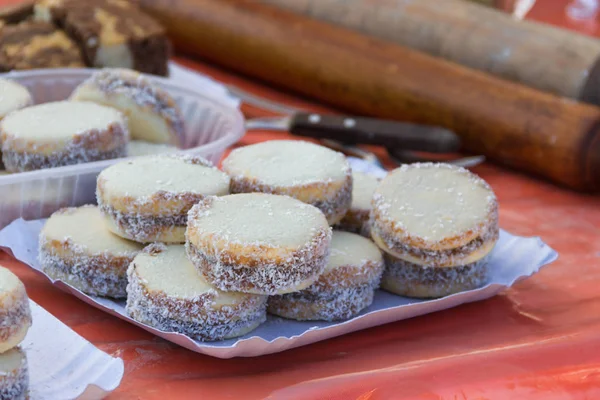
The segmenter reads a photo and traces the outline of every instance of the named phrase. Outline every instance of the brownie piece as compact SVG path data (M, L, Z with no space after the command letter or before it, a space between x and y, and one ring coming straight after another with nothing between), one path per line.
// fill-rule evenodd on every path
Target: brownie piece
M139 9L134 2L123 0L43 0L36 5L36 17L41 18L50 18L68 34L80 47L88 65L96 67L115 67L135 69L141 72L158 75L167 75L170 47L165 30L159 23Z
M6 24L13 24L21 22L33 15L34 1L25 1L17 4L0 7L0 20Z
M4 25L0 31L0 71L20 70L40 68L79 67L85 66L81 53L78 47L67 35L52 24L38 21L26 21L13 25Z

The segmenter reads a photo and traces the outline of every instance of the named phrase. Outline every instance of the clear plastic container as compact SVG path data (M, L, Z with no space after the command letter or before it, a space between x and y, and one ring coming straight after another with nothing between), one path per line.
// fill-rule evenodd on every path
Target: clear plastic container
M237 106L237 102L228 97L226 89L213 81L200 76L194 77L183 71L179 71L177 80L153 77L151 79L171 94L180 106L186 122L186 129L182 145L184 149L182 153L202 156L215 163L219 161L226 148L235 143L244 135L244 118ZM35 219L47 217L53 212L62 207L95 203L96 178L100 171L120 160L108 160L97 162L0 176L0 229L19 217L26 219ZM90 69L56 69L17 72L1 75L25 86L30 90L36 103L67 99L74 88L94 72Z

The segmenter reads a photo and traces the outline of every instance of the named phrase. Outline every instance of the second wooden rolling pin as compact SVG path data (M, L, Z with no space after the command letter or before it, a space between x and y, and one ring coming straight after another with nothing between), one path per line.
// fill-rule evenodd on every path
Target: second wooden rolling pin
M517 20L506 13L461 0L262 0L305 15L350 28L417 50L541 90L600 105L600 40L548 25L534 22Z
M141 0L144 7L165 25L176 47L224 66L319 99L353 113L443 126L459 133L466 149L483 155L502 164L538 175L577 190L596 191L600 189L600 109L552 96L389 43L249 0Z

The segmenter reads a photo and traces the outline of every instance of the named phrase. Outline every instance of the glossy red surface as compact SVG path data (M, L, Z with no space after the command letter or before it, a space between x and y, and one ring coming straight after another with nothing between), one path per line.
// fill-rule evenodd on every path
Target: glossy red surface
M18 274L25 283L31 298L102 350L125 359L125 375L121 386L109 397L116 399L243 399L348 399L365 400L388 399L530 399L535 400L600 399L600 198L576 194L510 171L486 164L474 170L492 185L499 198L501 226L512 233L527 236L539 236L560 253L560 259L535 275L492 299L425 316L370 329L278 354L250 359L220 360L196 354L171 344L122 321L101 312L54 288L46 280L1 252L0 262ZM306 106L308 103L202 63L180 59L186 65L247 90L278 100ZM531 18L565 24L562 11L567 1L538 1ZM249 134L239 144L246 144L288 135L258 132ZM256 110L246 109L252 115L261 114Z

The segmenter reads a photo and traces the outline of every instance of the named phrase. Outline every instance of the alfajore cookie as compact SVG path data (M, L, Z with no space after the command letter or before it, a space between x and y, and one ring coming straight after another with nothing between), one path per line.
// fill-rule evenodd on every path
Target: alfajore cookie
M24 351L17 347L0 354L0 400L24 400L28 398L29 377L27 359Z
M143 246L137 243L129 241L111 233L106 226L100 210L96 206L88 205L77 208L64 208L54 213L46 222L39 235L39 261L45 273L53 279L65 282L89 295L122 298L126 298L127 274L127 268L135 256L142 250Z
M127 287L128 296L126 309L129 315L138 321L163 331L180 333L201 341L213 341L241 336L253 330L266 320L266 296L221 291L208 283L187 258L184 246L178 245L151 244L133 260L128 270L129 283Z
M178 106L173 98L165 91L154 84L140 73L125 69L102 69L94 74L75 89L71 96L71 100L80 101L90 101L113 107L121 111L127 116L132 139L158 143L166 143L179 146L184 133L184 120Z
M32 105L33 101L30 92L23 86L10 80L4 79L0 79L0 119L2 119L11 112L28 106Z
M222 163L222 169L232 177L231 193L263 192L290 196L319 208L325 215L331 226L340 221L349 209L352 198L352 178L350 166L344 155L319 145L303 141L278 141L264 142L235 149Z
M489 185L480 178L465 169L445 164L421 163L403 166L391 172L376 189L373 199L371 217L371 234L373 239L386 254L387 267L382 280L382 288L398 294L414 297L440 297L460 291L472 289L483 285L489 277L487 260L499 236L497 199Z
M102 171L97 180L97 202L106 219L109 230L121 237L143 243L155 242L180 243L185 242L185 234L188 212L192 206L207 197L228 194L230 180L228 176L216 168L208 161L200 157L170 154L138 157L138 158L116 164Z
M142 156L177 152L179 149L176 147L168 144L156 143L148 142L140 140L133 140L129 142L128 147L127 153L128 157L137 157Z
M371 206L371 201L375 190L379 184L380 180L373 175L352 171L353 180L352 199L351 207L341 221L334 228L355 233L359 233L370 238L369 229L369 217Z
M56 167L81 163L122 157L126 155L126 147L129 137L124 115L115 109L88 102L79 102L59 101L28 107L11 113L0 122L0 137L2 144L3 161L7 170L11 172L17 172Z
M191 261L210 283L222 290L271 295L287 293L304 289L313 284L323 270L327 262L331 237L331 231L322 212L315 207L286 196L256 193L207 198L190 209L186 237L186 247Z
M19 345L24 338L32 323L31 312L29 304L29 300L23 283L9 270L0 265L0 353L3 353Z
M302 320L319 320L332 321L349 319L359 314L364 309L372 304L375 290L379 285L384 268L384 263L382 253L373 242L359 235L341 231L333 231L329 260L323 272L315 283L302 291L269 297L268 311L272 314L291 319Z

